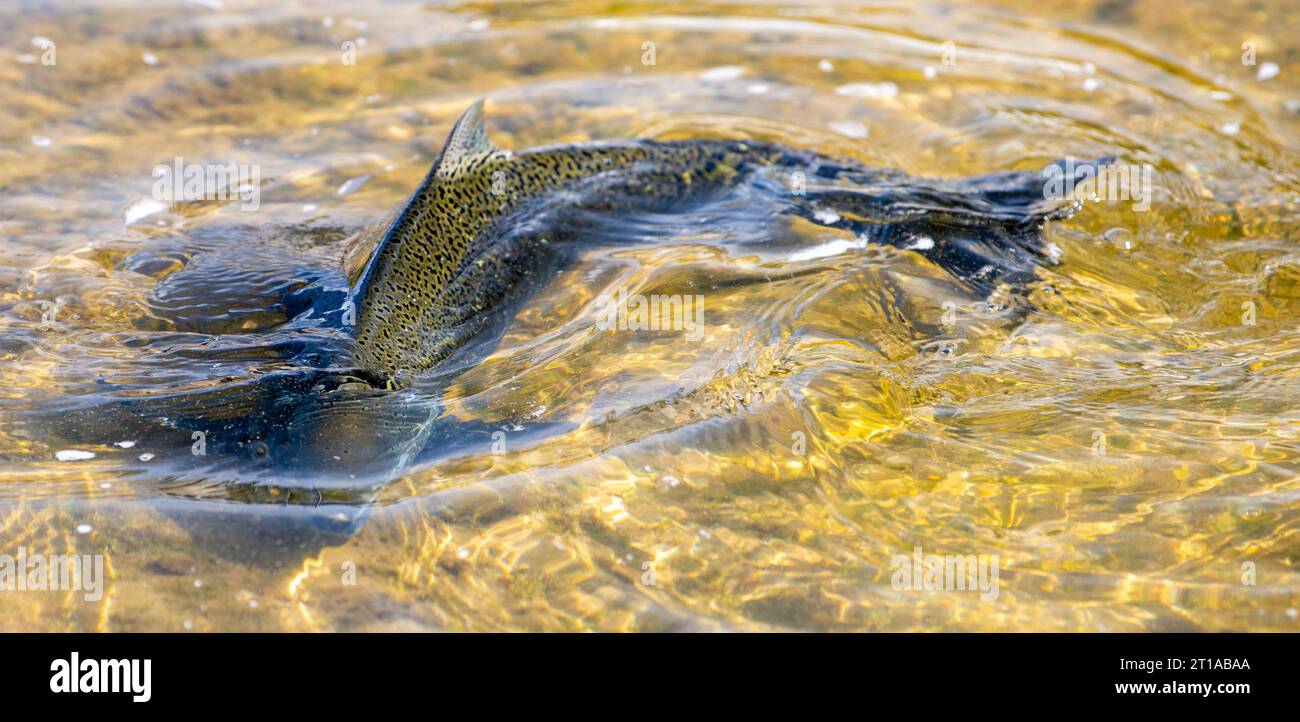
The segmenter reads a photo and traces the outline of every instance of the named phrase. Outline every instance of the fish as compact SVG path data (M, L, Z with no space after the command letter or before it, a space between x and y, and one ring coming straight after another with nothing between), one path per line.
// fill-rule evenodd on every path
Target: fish
M225 488L223 500L296 507L304 524L337 540L356 532L380 489L431 454L451 454L490 433L488 428L441 417L440 393L459 374L490 355L516 312L543 287L606 237L599 229L636 213L675 214L743 188L757 218L794 218L856 234L867 242L894 246L937 264L974 294L987 295L1000 284L1021 290L1036 280L1038 268L1055 262L1043 248L1042 231L1047 222L1068 218L1080 202L1044 193L1046 173L1007 171L960 179L916 178L898 170L868 167L856 161L757 139L619 140L545 146L518 151L497 148L487 137L483 98L462 113L424 179L403 204L348 243L342 263L347 290L285 300L285 307L297 309L296 325L324 332L321 343L294 350L286 367L249 377L220 378L123 394L109 403L54 410L58 436L106 444L126 433L179 470ZM1085 174L1090 164L1060 161L1053 167ZM198 506L173 504L177 514L192 514Z
M955 181L915 179L897 170L867 168L853 162L758 141L694 140L663 142L640 140L559 145L516 152L497 148L487 139L481 98L460 116L432 169L372 247L354 254L356 284L351 298L356 308L354 365L379 376L404 376L432 368L486 328L494 310L520 298L554 273L564 251L582 231L584 217L632 209L665 211L719 190L751 181L790 213L816 223L862 234L868 241L913 249L984 294L999 282L1025 283L1043 261L1039 232L1046 221L1070 216L1079 202L1045 195L1042 174L1008 172Z

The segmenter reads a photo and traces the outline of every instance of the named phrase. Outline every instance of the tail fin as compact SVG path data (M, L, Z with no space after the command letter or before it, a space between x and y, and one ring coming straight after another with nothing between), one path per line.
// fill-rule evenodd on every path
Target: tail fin
M1044 250L1040 233L1046 221L1067 218L1079 209L1080 201L1053 191L1067 171L1078 181L1111 159L1089 162L1057 161L1038 173L1002 172L965 179L945 180L916 179L900 173L862 172L837 173L835 177L853 185L810 188L794 207L792 212L820 225L842 228L863 235L868 241L888 244L920 253L984 296L1000 283L1019 285L1032 281L1040 264L1056 262Z

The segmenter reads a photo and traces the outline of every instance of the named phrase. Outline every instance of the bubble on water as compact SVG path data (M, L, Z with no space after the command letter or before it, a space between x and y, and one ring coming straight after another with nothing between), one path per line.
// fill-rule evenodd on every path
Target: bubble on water
M1277 77L1280 73L1280 67L1277 63L1269 62L1264 62L1259 65L1257 72L1257 80L1264 81Z
M821 59L818 64L819 69L823 72L830 73L834 71L834 66L829 60L825 59Z
M322 26L326 28L331 28L334 26L335 22L333 18L329 16L322 19Z
M149 52L144 52L141 57L142 61L146 64L152 66L159 64L159 59L157 55Z
M921 235L914 238L911 244L905 246L905 250L916 250L920 251L933 249L935 245L935 241L930 237Z
M1210 92L1210 98L1217 101L1224 102L1232 100L1234 96L1229 92L1220 90L1216 90Z
M115 446L125 449L129 449L135 446L137 442L133 440L124 440L115 443Z
M340 186L337 192L338 195L343 196L350 194L361 188L364 184L370 180L371 176L367 174L359 177L349 179Z
M490 25L490 21L486 19L477 19L470 22L468 26L470 30L477 31L482 31L488 29Z
M699 76L700 80L707 82L723 82L737 79L743 76L745 72L745 68L738 66L719 66L702 72Z
M78 534L85 535L89 534L93 529L91 525L87 523L78 524L75 528L75 530Z
M457 557L460 559L466 559L469 557L470 553L468 549L464 547L460 547L457 551Z
M926 79L933 79L937 77L938 71L935 67L931 66L926 66L923 70L923 74Z
M195 579L193 582L193 586L196 588L200 588L204 585L201 579Z
M765 84L751 84L746 89L748 93L758 95L765 94L770 91L770 86Z
M306 204L302 206L301 212L306 213L311 213L317 210L318 208L317 204Z
M153 453L143 453L138 457L141 462L147 462L155 458Z
M1103 238L1113 246L1126 250L1130 250L1134 247L1133 234L1130 230L1120 227L1116 227L1108 230L1103 233Z
M841 86L836 89L836 93L843 96L859 98L884 99L892 99L898 95L899 89L895 83L886 81L879 83L854 83Z
M187 630L192 629L193 625L192 620L184 620L182 624L183 628Z
M31 141L35 146L43 148L50 147L54 141L48 137L40 135L31 135Z
M1217 129L1225 135L1233 136L1237 135L1240 130L1240 122L1230 122L1220 125Z
M56 452L55 457L58 461L76 461L92 459L96 456L93 452L71 449L66 450L61 450Z
M868 129L864 124L854 121L836 121L828 124L828 126L831 130L851 138L864 138L868 136Z
M1086 78L1082 84L1082 88L1087 92L1091 93L1098 89L1101 85L1101 81L1095 78Z

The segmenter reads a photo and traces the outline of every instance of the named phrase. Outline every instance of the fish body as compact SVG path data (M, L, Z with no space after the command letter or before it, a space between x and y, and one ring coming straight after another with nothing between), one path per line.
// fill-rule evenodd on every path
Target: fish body
M547 147L515 153L496 148L486 140L480 100L460 120L428 176L389 226L356 285L353 297L357 310L355 366L379 373L419 372L435 366L485 327L493 309L544 281L547 259L576 212L596 212L621 207L667 207L687 196L731 184L753 163L770 164L780 151L770 146L716 141L671 144L642 141Z
M1034 264L1044 259L1037 249L1037 232L1045 220L1069 215L1075 203L1045 198L1041 178L1029 173L1003 173L962 181L917 180L897 171L867 168L851 162L765 142L722 140L662 142L635 140L545 147L516 153L495 147L487 140L481 99L461 116L429 174L367 252L351 298L357 312L353 365L381 376L415 374L431 369L484 330L497 308L526 295L549 277L555 258L587 217L630 210L667 210L718 190L750 182L789 214L802 216L816 223L855 230L878 242L895 243L921 238L913 247L983 291L1006 277L1032 275Z

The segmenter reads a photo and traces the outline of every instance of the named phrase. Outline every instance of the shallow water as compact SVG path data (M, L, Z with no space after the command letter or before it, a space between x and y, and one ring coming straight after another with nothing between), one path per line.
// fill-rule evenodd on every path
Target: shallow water
M0 592L0 629L140 630L735 629L918 630L1296 630L1300 592L1297 454L1300 443L1300 263L1296 131L1300 123L1300 12L1242 2L914 6L860 3L386 3L366 12L338 3L92 3L65 10L2 10L0 157L0 552L105 554L105 598L87 603L80 592ZM302 509L292 489L269 489L250 505L213 480L178 476L140 447L65 445L18 427L24 410L94 402L110 392L245 375L276 365L264 348L302 333L279 302L285 291L338 271L344 241L402 201L422 178L456 116L476 96L487 95L489 134L506 149L605 138L759 137L933 177L1037 169L1061 157L1111 157L1152 168L1149 204L1103 197L1045 231L1061 263L1043 270L1025 305L1003 292L986 304L920 257L805 223L720 224L713 216L647 218L622 232L655 242L589 253L525 306L489 359L458 377L444 400L444 420L504 432L410 471L385 488L357 534L326 548L294 548L276 525ZM234 202L151 204L152 168L178 158L258 166L261 198L255 211ZM602 331L594 325L601 295L622 287L638 293L706 293L703 333ZM925 554L998 556L999 595L895 589L891 560L919 546ZM55 42L55 63L47 65L34 37ZM1258 52L1254 66L1241 63L1246 41Z

